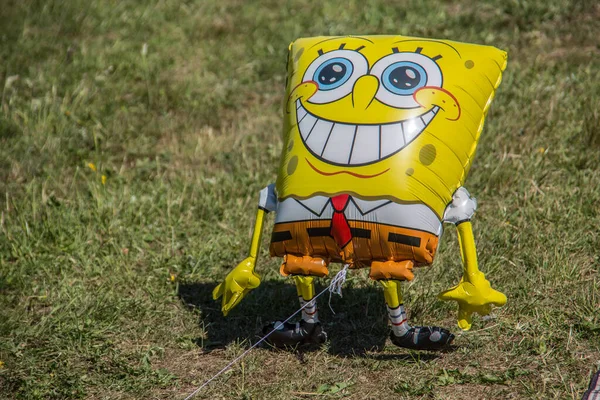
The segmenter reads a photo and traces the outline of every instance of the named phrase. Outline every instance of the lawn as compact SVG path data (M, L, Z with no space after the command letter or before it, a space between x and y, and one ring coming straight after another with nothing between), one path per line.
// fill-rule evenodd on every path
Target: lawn
M434 295L456 283L462 274L455 229L448 227L433 267L419 270L415 281L405 286L407 308L412 322L449 326L457 336L454 351L440 353L412 352L394 347L388 339L382 290L368 279L365 271L352 272L341 297L332 298L333 315L323 298L320 312L331 341L311 351L256 350L198 394L199 399L403 398L408 399L580 399L600 361L600 9L596 1L527 0L395 2L386 0L337 2L201 0L1 0L0 19L0 399L182 399L248 347L266 321L283 318L298 308L294 283L278 274L278 260L268 258L267 243L273 217L268 218L258 268L264 282L224 319L209 293L248 252L259 189L275 180L280 152L286 55L289 42L304 35L396 34L447 39L493 45L509 52L509 65L488 117L467 186L480 202L474 225L481 267L495 287L508 295L508 304L488 319L476 318L471 331L461 333L456 324L456 305L435 300Z

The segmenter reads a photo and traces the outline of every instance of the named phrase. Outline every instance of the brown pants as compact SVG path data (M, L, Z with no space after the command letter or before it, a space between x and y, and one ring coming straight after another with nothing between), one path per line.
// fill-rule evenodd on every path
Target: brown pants
M351 264L352 268L370 267L372 279L389 279L412 280L412 265L427 265L432 263L438 243L438 237L428 232L369 222L357 221L348 221L352 232L352 241L342 250L330 235L330 220L312 220L308 221L275 224L271 239L270 252L272 256L285 257L281 271L283 275L292 274L323 276L328 274L326 266L330 262L342 262Z

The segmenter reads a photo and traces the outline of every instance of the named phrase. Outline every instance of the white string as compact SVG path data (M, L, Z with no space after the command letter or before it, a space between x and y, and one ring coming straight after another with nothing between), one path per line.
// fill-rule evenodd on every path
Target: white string
M348 268L350 264L344 264L343 269L338 272L330 284L328 288L329 292L329 300L328 304L330 309L334 315L336 314L331 305L332 294L336 294L342 297L342 287L345 282Z
M247 355L252 350L267 339L271 334L275 332L275 329L273 329L240 355L233 360L222 369L187 396L184 400L188 400L194 397L202 389L215 379L232 367L236 363ZM332 280L329 286L312 298L316 299L329 290L331 299L331 293L335 293L341 296L341 287L345 280L348 267L348 264L345 264L342 270L340 270ZM281 322L281 326L290 320L313 302L306 302L303 306L292 314L285 320Z

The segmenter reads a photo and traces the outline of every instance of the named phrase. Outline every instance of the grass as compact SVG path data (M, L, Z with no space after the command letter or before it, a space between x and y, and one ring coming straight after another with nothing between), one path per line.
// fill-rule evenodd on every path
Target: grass
M600 46L600 9L596 2L559 0L496 0L479 3L435 1L310 2L176 1L3 0L0 15L0 399L95 399L182 398L246 348L265 321L286 316L297 308L294 285L278 275L278 262L268 258L265 238L259 268L264 283L225 319L209 296L212 289L247 252L258 190L275 179L280 149L281 112L287 44L296 37L321 34L390 33L443 38L494 45L509 51L509 67L490 113L467 185L481 206L474 222L481 266L496 287L509 295L509 303L490 321L477 320L472 331L458 335L456 351L438 354L409 353L386 343L386 318L381 291L360 272L351 274L342 299L333 298L334 316L322 302L322 316L332 341L313 352L289 352L258 349L199 394L197 398L286 399L294 398L521 399L579 399L592 373L600 367L600 190ZM455 327L455 307L430 298L459 279L460 267L455 231L447 229L434 267L421 271L406 291L411 320Z

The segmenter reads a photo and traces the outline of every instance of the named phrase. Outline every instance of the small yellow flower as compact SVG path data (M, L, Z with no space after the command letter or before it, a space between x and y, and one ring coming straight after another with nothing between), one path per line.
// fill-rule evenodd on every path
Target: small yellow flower
M170 281L173 282L175 281L176 275L172 274L170 274Z
M102 185L105 185L107 180L107 179L106 175L102 175L101 178Z
M0 369L4 368L4 362L2 361L0 361Z
M545 153L546 149L543 147L539 147L537 151L539 151L537 152L541 154Z
M95 164L90 162L90 163L87 164L87 165L92 171L97 172L97 168L96 168Z

